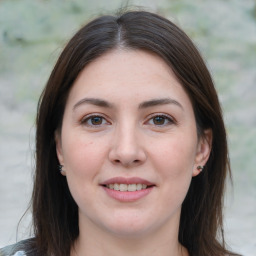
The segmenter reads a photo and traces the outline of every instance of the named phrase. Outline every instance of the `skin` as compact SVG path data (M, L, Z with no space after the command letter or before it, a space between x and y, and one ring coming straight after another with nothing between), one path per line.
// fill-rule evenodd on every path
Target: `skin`
M178 234L181 206L189 187L192 177L199 174L198 165L205 165L209 156L211 148L211 131L205 131L204 136L198 139L195 119L192 105L188 96L168 65L159 57L146 51L122 50L118 49L107 53L86 66L78 76L71 89L65 108L61 132L56 133L56 148L59 161L64 167L62 174L66 176L71 193L79 208L79 222L80 234L70 255L124 255L153 255L157 256L178 255L188 255L187 251L178 243ZM121 202L110 197L100 185L106 180L117 176L126 177L139 177L147 180L155 185L149 194L138 200L131 202ZM167 99L171 102L159 104L144 104L153 100ZM99 99L107 102L109 106L105 106L97 101L90 99ZM91 115L98 116L91 119Z

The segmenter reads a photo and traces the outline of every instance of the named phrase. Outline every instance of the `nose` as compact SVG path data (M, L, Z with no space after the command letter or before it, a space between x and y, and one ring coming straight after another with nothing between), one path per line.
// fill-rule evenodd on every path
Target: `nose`
M143 142L141 137L140 139L140 135L136 129L132 128L125 127L121 128L120 126L120 128L116 130L111 143L111 148L109 154L109 159L112 163L116 165L118 164L127 167L132 167L140 165L146 161L146 153L143 147Z

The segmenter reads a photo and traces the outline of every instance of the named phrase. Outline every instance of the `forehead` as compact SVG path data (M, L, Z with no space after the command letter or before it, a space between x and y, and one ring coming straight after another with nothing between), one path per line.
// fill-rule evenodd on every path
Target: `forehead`
M111 51L98 58L86 66L80 73L73 85L70 92L69 100L80 100L78 99L85 96L90 97L101 97L116 100L122 98L133 103L136 99L141 100L146 100L149 98L162 98L167 96L172 97L181 98L186 101L190 101L186 93L171 69L162 58L152 53L140 50L119 50Z

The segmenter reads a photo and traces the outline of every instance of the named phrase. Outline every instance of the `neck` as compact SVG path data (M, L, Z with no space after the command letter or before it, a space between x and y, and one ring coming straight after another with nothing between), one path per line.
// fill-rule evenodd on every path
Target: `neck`
M89 227L90 223L86 223L86 225L80 225L80 233L78 238L71 252L71 256L83 256L87 255L108 256L126 256L135 255L146 256L150 255L157 256L189 256L187 251L178 241L178 227L172 229L162 228L166 230L164 230L151 232L147 235L129 236L122 236L115 234L107 232L103 232L98 228L94 226L94 228ZM90 230L90 232L86 231Z
M168 243L164 241L160 243L155 243L155 241L143 241L143 239L131 240L129 239L115 238L115 241L109 242L111 241L94 240L88 247L88 242L84 243L80 237L76 242L72 250L71 256L83 256L87 255L108 256L121 256L119 255L126 256L135 255L146 256L150 255L157 256L188 256L187 250L180 244L178 242L174 243Z

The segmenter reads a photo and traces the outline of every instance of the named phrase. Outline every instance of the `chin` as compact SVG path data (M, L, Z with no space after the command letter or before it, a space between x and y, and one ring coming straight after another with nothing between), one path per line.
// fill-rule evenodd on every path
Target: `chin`
M130 216L124 215L117 218L118 217L113 218L113 220L109 225L105 225L109 232L121 238L121 237L126 238L138 238L142 237L152 230L154 225L152 223L152 219L150 222L146 216Z
M149 228L135 226L131 227L132 226L127 227L123 226L121 227L110 228L112 229L110 230L109 230L113 235L119 237L117 238L133 239L137 239L145 237L149 232Z

